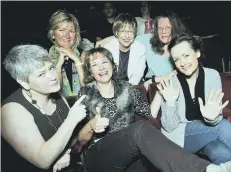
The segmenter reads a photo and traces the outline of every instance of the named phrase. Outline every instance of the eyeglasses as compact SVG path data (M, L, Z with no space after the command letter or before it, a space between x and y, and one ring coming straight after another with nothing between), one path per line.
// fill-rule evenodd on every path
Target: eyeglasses
M166 33L170 33L172 28L173 27L169 27L163 28L159 27L158 30L159 32L163 33L164 29Z
M134 30L124 31L126 30L121 30L118 32L122 35L129 34L130 35L134 35L135 33L135 31Z

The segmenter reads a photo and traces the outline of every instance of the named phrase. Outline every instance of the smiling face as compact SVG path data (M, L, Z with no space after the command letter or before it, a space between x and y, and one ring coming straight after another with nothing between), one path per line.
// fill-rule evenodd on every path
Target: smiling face
M61 47L66 48L71 48L74 44L76 41L76 33L74 24L72 22L68 22L64 21L66 22L61 23L58 28L59 29L54 30L53 37L53 38L57 44Z
M28 85L30 89L36 92L43 94L48 94L56 92L60 90L60 82L59 82L57 73L54 64L51 62L46 62L48 61L44 62L44 66L38 66L28 77Z
M128 51L129 50L131 45L134 41L135 37L135 29L131 26L133 25L126 24L125 26L119 29L120 30L116 32L116 35L120 45L120 50L124 52Z
M106 84L110 82L112 77L113 68L112 64L108 58L99 53L93 54L95 55L90 56L90 63L91 73L94 78L96 81L97 82L102 84Z
M194 50L190 45L188 42L184 41L176 45L172 48L170 52L175 64L176 68L183 74L189 77L191 76L197 71L199 63L198 64L198 59L200 56L200 51L196 51L196 53Z
M172 38L171 37L172 27L170 22L168 18L164 18L162 17L158 19L158 34L159 38L162 43L167 44L171 41Z

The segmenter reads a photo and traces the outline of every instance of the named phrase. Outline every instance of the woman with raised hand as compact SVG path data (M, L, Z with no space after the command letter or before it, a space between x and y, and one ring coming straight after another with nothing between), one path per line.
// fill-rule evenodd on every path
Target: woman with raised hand
M141 93L125 80L118 80L116 73L117 70L112 55L107 49L99 47L99 48L92 49L87 52L84 64L84 70L87 77L85 77L87 84L81 88L78 94L78 98L82 95L87 95L83 102L86 106L88 114L83 124L84 126L80 131L78 135L78 141L86 144L85 161L88 172L93 172L97 171L104 172L123 172L129 169L130 165L136 160L146 157L149 162L163 172L180 172L184 171L193 172L223 172L228 172L228 168L231 167L231 163L223 164L219 166L211 164L207 161L202 159L195 155L188 153L165 137L164 135L151 124L145 121L134 122L134 115L135 113L146 118L151 118L152 116L150 108L148 104L141 95Z
M231 160L231 124L228 120L223 118L222 113L222 109L228 104L228 100L222 105L222 99L224 95L222 91L221 79L219 74L216 70L202 67L199 62L201 54L201 48L202 42L200 37L195 36L191 36L185 33L182 33L172 40L168 46L168 49L175 64L178 74L169 79L164 78L157 86L159 90L156 94L151 105L152 108L156 110L153 114L157 114L161 105L162 112L161 120L162 126L162 133L172 141L179 145L189 152L195 153L199 151L208 157L213 163L218 164L229 161Z
M40 46L36 45L20 45L12 48L4 60L4 64L5 68L20 85L21 87L13 93L6 99L2 102L1 121L1 132L5 146L2 145L2 171L29 171L33 172L40 171L51 171L55 172L64 169L64 171L68 171L68 167L70 163L71 146L78 140L72 134L76 126L81 120L85 118L86 114L85 106L81 104L81 103L85 96L83 96L70 108L65 99L59 92L60 88L60 82L55 67L46 50Z
M175 68L170 56L170 54L168 50L168 46L171 40L179 34L187 32L190 33L190 31L185 25L178 15L171 11L165 11L153 20L154 24L154 29L153 33L142 34L136 36L135 40L139 42L144 45L146 53L147 62L148 70L144 77L145 80L144 85L147 90L149 85L153 82L156 83L160 82L160 79L171 72L175 73L174 70ZM97 42L95 47L103 47L109 42L115 38L113 37L108 37L103 40Z

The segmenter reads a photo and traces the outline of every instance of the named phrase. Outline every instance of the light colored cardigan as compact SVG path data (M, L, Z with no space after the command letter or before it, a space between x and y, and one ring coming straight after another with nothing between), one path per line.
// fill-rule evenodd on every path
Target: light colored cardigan
M146 51L144 46L139 42L135 40L131 45L130 49L129 60L128 64L127 75L129 79L129 83L130 83L133 85L138 85L140 81L144 74L144 72L146 65ZM118 67L119 65L119 51L120 53L119 46L119 42L117 38L113 37L115 39L113 39L108 43L104 46L107 49L112 53L114 60L115 63Z
M161 106L162 112L161 121L162 125L161 132L168 138L175 143L182 147L184 147L185 130L186 124L191 121L187 120L185 114L186 116L185 97L184 99L183 91L181 85L180 86L180 93L179 97L174 106L169 106L163 101L162 100ZM216 70L208 68L202 68L204 69L205 77L205 85L204 83L205 89L205 102L207 99L211 89L214 88L215 90L220 89L222 88L220 75L219 74ZM177 76L174 76L173 81L175 88L178 82L179 85L180 83L178 79ZM218 123L222 119L222 115L221 115L212 123L211 124L213 125ZM205 122L209 122L207 121L205 120Z

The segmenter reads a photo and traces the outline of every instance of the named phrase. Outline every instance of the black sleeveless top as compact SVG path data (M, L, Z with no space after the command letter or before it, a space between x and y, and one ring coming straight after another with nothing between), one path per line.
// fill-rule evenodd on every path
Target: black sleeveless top
M45 115L41 113L41 111L33 106L24 96L22 93L22 89L18 89L12 94L2 102L2 106L8 103L13 102L17 103L23 106L24 107L33 115L35 123L37 126L39 130L45 141L47 141L56 133L56 129L50 124L49 125L49 121ZM22 157L5 141L3 137L1 138L2 142L2 170L7 172L20 171L27 172L48 171L52 171L53 164L49 169L46 170L40 169L32 164L30 163ZM68 114L69 110L68 106L66 104L58 93L55 93L50 96L56 101L56 111L51 115L49 117L51 120L53 125L57 128L59 128L64 120L65 120ZM70 142L67 146L67 147L70 146Z

